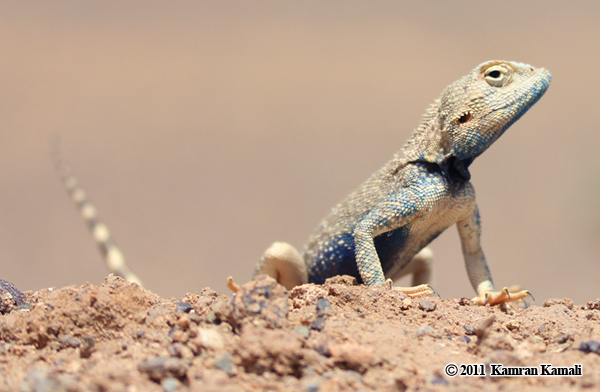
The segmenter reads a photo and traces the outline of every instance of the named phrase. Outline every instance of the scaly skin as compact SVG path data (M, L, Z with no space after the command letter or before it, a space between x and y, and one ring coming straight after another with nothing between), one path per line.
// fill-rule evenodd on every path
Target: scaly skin
M551 74L543 68L536 69L526 64L503 61L491 61L479 65L467 75L447 87L427 112L420 124L403 148L382 168L332 210L311 236L301 257L290 244L277 242L268 249L255 273L268 273L289 288L307 282L322 283L328 278L336 275L347 274L370 286L383 285L387 279L395 280L408 273L413 273L413 284L426 284L431 282L431 252L426 246L447 228L456 223L459 232L468 276L478 296L473 299L478 305L506 302L523 298L530 294L526 291L511 293L505 289L495 293L491 275L480 244L481 226L474 188L470 181L469 165L496 140L544 94L551 81ZM432 293L427 285L400 289L416 297Z

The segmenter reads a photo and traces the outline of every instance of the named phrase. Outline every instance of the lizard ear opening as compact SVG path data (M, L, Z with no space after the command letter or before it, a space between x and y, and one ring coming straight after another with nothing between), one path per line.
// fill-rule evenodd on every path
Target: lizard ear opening
M471 120L472 118L472 114L469 112L466 113L462 115L462 116L458 118L458 123L461 124L465 123Z

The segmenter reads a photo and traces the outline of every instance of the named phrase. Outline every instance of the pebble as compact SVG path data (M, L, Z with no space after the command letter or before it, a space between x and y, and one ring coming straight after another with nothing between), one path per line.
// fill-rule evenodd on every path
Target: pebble
M430 336L434 336L438 333L435 330L435 329L428 325L424 325L424 326L419 327L416 332L416 336L419 337L428 335Z
M192 305L191 304L187 302L182 302L184 303L178 303L176 307L176 311L179 312L189 313L194 309Z
M423 300L419 302L419 308L425 311L431 311L435 310L436 306L436 304L428 300Z
M233 364L231 361L231 356L229 353L225 353L220 359L215 362L214 367L224 371L230 375L232 375L235 373Z
M311 329L315 330L320 331L324 328L325 324L325 318L321 316L316 318L311 325Z
M332 307L330 301L326 298L321 298L317 300L316 306L317 312L317 316L321 316L325 315L328 310L332 309Z
M588 340L590 341L580 343L579 347L579 351L580 350L586 353L594 352L595 353L600 354L600 342L593 340Z
M157 356L143 361L138 364L138 370L142 372L147 373L150 378L154 380L161 380L167 377L173 376L179 378L185 375L186 368L180 359L172 357L168 358Z
M95 349L95 338L90 336L87 336L83 338L83 342L81 346L80 347L80 357L83 358L88 358L91 356Z
M466 343L470 343L471 342L471 338L467 337L469 336L464 335L458 338L459 341L462 341Z
M310 334L310 331L308 327L304 326L298 326L293 329L293 331L299 335L304 338L308 338Z
M178 388L178 381L175 379L171 377L166 377L161 383L161 385L163 389L163 391L168 392L172 392L177 390Z

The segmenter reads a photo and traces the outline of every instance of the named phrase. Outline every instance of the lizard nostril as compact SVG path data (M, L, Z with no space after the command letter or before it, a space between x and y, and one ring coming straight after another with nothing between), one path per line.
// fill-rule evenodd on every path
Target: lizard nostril
M462 124L467 122L472 119L472 114L470 113L465 113L458 119L458 123Z

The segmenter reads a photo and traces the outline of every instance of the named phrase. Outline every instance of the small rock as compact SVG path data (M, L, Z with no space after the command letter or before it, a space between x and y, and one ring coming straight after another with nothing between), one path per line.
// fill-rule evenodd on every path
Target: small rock
M0 294L9 293L14 302L16 306L21 306L27 302L27 297L11 283L5 280L0 279Z
M449 381L442 377L437 376L439 377L435 377L430 380L430 383L434 385L445 385L443 386L449 385Z
M202 349L208 349L217 351L223 349L225 343L223 338L219 331L215 329L207 328L199 328L197 331L197 336L191 340L192 345L197 349L195 351L197 355Z
M459 299L458 304L462 306L471 306L472 304L472 303L471 299L464 297L463 297Z
M412 303L412 299L409 297L405 297L407 298L402 299L400 306L402 310L408 310L410 307Z
M428 336L436 337L438 335L435 329L428 325L426 325L419 327L416 331L416 335L417 337Z
M5 314L9 313L13 310L26 306L26 296L20 291L11 283L7 281L0 279L0 314Z
M436 304L428 300L421 300L419 303L419 308L425 311L429 311L428 312L435 310L436 306Z
M574 305L572 300L567 298L563 299L559 299L554 298L550 299L549 299L544 302L543 307L549 307L555 305L563 305L567 307L568 309L572 310Z
M155 381L160 381L168 377L174 377L180 379L185 376L186 368L180 358L168 358L157 356L158 357L153 357L143 361L138 364L138 370L148 375L148 377Z
M464 325L463 327L465 330L467 335L475 335L475 330L473 326L471 325Z
M231 360L231 356L229 353L225 353L220 359L216 361L214 365L215 367L216 368L224 371L230 375L234 375L235 374L233 362L232 364Z
M471 340L468 336L464 335L458 338L459 341L462 341L466 343L470 343L471 341Z
M304 338L308 338L310 334L310 331L308 327L304 326L298 326L294 328L293 331L299 335Z
M592 310L600 310L600 298L597 299L593 301L588 301L587 304L587 309Z
M194 356L194 355L189 347L181 343L173 343L167 347L167 351L171 357L176 357L184 359L189 359L191 360Z
M560 344L566 343L569 340L570 336L568 333L561 333L557 338L557 343Z
M332 307L330 301L326 298L321 298L317 300L316 306L317 312L317 316L321 316L325 315L328 311L332 309Z
M588 340L590 341L580 343L579 350L584 351L582 352L588 353L592 352L595 353L600 354L600 343L594 340Z
M194 309L192 305L191 304L187 302L182 302L184 303L178 303L176 307L176 312L180 312L189 313Z
M74 339L67 335L63 335L61 338L61 343L66 346L68 347L75 348L79 347L81 344L81 342L75 339Z
M170 377L166 377L161 383L161 387L162 387L164 392L173 392L177 390L179 386L179 383L177 379Z
M512 331L517 330L519 330L521 326L520 322L516 320L510 320L505 324L506 328Z
M317 317L313 322L311 325L311 329L315 330L320 331L324 328L325 324L325 318L323 317Z
M90 336L88 336L83 338L83 342L81 346L80 347L80 357L83 358L89 358L92 354L94 352L95 344L95 338Z

